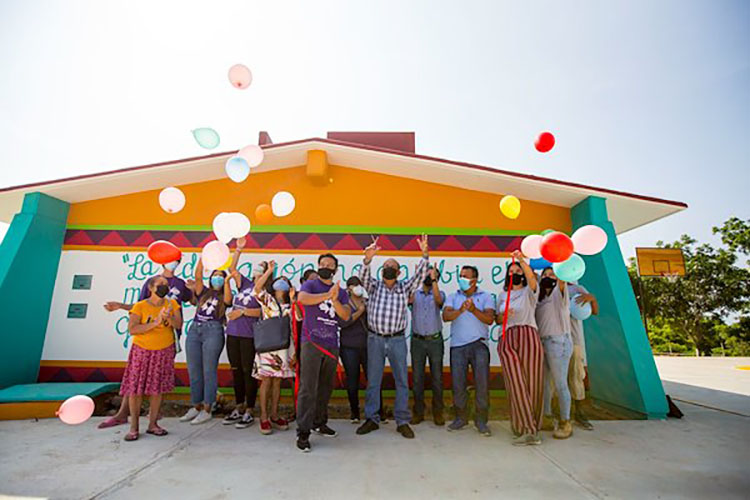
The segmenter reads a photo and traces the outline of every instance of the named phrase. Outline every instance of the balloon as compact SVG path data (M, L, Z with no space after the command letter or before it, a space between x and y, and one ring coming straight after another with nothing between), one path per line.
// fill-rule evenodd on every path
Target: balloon
M248 176L250 172L250 168L246 160L239 156L230 157L225 164L225 170L228 177L233 181L237 183L243 182Z
M186 201L184 193L179 189L175 187L167 187L160 192L159 197L159 204L164 211L168 213L177 213L183 209Z
M256 208L255 213L255 217L257 222L262 224L266 224L272 221L273 215L272 207L267 204L261 204Z
M234 212L230 214L230 229L232 238L240 238L246 236L250 232L251 226L250 220L243 214Z
M182 255L180 249L170 242L163 240L157 240L150 244L147 249L147 255L152 261L158 264L164 264L175 261L180 260Z
M608 241L607 234L602 228L594 225L587 225L580 228L574 232L571 238L573 242L576 253L584 255L593 255L602 251L605 247Z
M232 262L232 258L231 253L230 255L226 262L216 269L219 270L225 270L229 268Z
M506 195L501 199L500 204L500 209L503 215L511 219L515 219L519 216L521 208L520 200L514 196L510 195Z
M216 270L224 264L230 257L230 252L229 248L224 242L214 240L208 243L203 247L201 258L205 268L210 271Z
M273 214L278 217L283 217L289 215L295 209L295 200L292 194L282 191L275 194L273 197L271 205Z
M222 212L215 217L212 225L213 231L218 240L226 244L234 238L239 238L245 236L250 230L250 221L244 214L233 212L230 213Z
M582 321L587 319L592 315L591 303L578 304L576 300L580 295L576 294L570 298L570 313L572 317L578 320Z
M555 139L553 135L549 132L542 132L538 137L535 143L536 150L540 152L545 153L549 151L554 147L555 143Z
M562 280L568 282L576 281L584 275L586 267L583 258L576 254L572 254L566 261L553 263L553 269L557 277Z
M229 80L233 87L240 89L245 89L249 87L252 81L252 73L244 64L235 64L229 69L228 76Z
M56 412L56 415L65 423L71 425L78 425L88 420L93 414L95 407L94 401L89 396L83 395L76 395L64 401Z
M214 130L210 128L200 128L192 130L192 132L194 137L200 146L206 149L213 149L217 147L220 143L220 139L218 133Z
M541 236L545 236L550 233L555 232L553 229L545 229L541 233L540 232Z
M264 153L261 147L257 145L252 144L243 148L238 151L237 156L244 158L249 166L249 167L253 168L261 164L264 158Z
M534 259L530 259L529 266L534 270L542 270L548 267L552 267L552 263L548 261L543 258L538 258Z
M543 258L553 263L557 263L565 261L573 254L573 242L568 236L560 232L555 231L550 233L549 233L543 237L540 246L540 252Z
M542 236L540 235L528 235L522 240L521 245L521 251L524 255L530 259L537 259L541 258L540 247Z

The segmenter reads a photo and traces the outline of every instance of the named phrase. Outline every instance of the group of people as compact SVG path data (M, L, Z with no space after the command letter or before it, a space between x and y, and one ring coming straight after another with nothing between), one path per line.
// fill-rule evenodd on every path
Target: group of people
M591 429L580 402L585 398L585 351L582 323L570 316L569 299L591 303L593 314L598 313L597 299L581 286L558 280L550 267L537 276L518 251L514 252L498 299L478 286L479 270L470 264L461 267L458 291L448 296L440 290L440 271L430 264L427 235L418 240L422 256L412 277L400 281L401 265L392 257L383 262L381 278L374 276L370 265L380 249L377 238L364 250L364 260L358 276L349 277L344 290L335 278L339 262L332 253L318 257L318 269L305 271L298 291L286 276L275 277L275 262L262 262L248 279L236 270L246 240L239 238L228 270L213 270L204 284L202 262L197 263L194 280L184 281L173 274L179 262L165 263L163 273L147 280L135 305L107 302L106 310L129 310L129 332L133 340L121 386L122 403L118 413L99 424L103 428L131 422L125 441L139 439L139 418L142 396L150 396L148 434L163 436L168 432L158 425L161 397L174 389L174 359L183 323L182 304L193 303L197 309L185 341L192 407L179 420L195 425L210 421L218 390L217 375L219 357L225 345L232 372L236 405L222 423L242 429L253 424L256 399L260 396L260 433L289 429L289 421L279 415L280 381L295 378L297 446L303 453L311 450L310 433L332 438L338 434L328 426L328 404L334 387L339 358L344 366L352 423L361 424L355 432L360 435L376 431L384 420L381 387L386 358L391 366L396 392L394 411L397 432L406 438L414 438L413 426L425 419L425 370L429 358L432 395L432 421L439 426L445 425L443 393L444 322L450 322L450 369L455 417L447 427L450 432L468 427L468 372L471 365L476 396L474 426L483 437L492 435L488 426L490 365L489 332L492 323L505 324L504 335L497 345L509 402L514 445L539 444L541 430L551 430L561 440L572 435L572 418L583 428ZM277 350L256 350L254 331L270 322L289 325L292 340ZM414 406L410 411L407 357L407 319L410 313ZM360 417L359 384L361 371L367 378L363 423ZM552 417L553 390L558 395L559 419Z

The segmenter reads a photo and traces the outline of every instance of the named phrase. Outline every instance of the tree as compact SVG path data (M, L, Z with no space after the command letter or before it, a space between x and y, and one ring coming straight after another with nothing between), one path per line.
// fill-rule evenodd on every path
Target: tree
M713 227L713 234L721 234L722 242L728 247L730 251L742 253L746 255L750 255L750 220L744 221L736 217L733 217L725 221L721 227Z

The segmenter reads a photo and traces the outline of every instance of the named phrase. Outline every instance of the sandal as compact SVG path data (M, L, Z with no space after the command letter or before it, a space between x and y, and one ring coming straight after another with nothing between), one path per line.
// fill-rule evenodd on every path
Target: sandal
M164 436L168 435L168 431L162 428L157 426L156 428L150 429L149 428L145 433L157 436Z
M125 435L124 440L129 442L131 441L135 441L139 439L139 433L136 431L130 431Z
M102 429L113 427L118 425L127 424L128 422L127 418L125 419L117 419L113 417L110 417L99 424L97 428Z

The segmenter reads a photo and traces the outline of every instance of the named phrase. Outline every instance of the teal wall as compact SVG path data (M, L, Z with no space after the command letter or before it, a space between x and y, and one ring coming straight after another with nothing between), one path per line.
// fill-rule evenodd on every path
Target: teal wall
M639 311L613 225L608 218L605 199L591 196L572 208L571 214L574 230L584 225L593 224L604 229L608 236L608 244L602 252L593 256L584 256L587 268L584 276L580 281L591 293L595 294L600 306L600 314L592 317L584 322L591 396L603 403L635 412L649 418L665 418L668 409L662 385Z
M64 239L69 204L41 193L30 193L25 196L21 212L15 215L0 248L0 317L3 323L0 333L0 389L17 384L36 382L44 343L51 301Z

